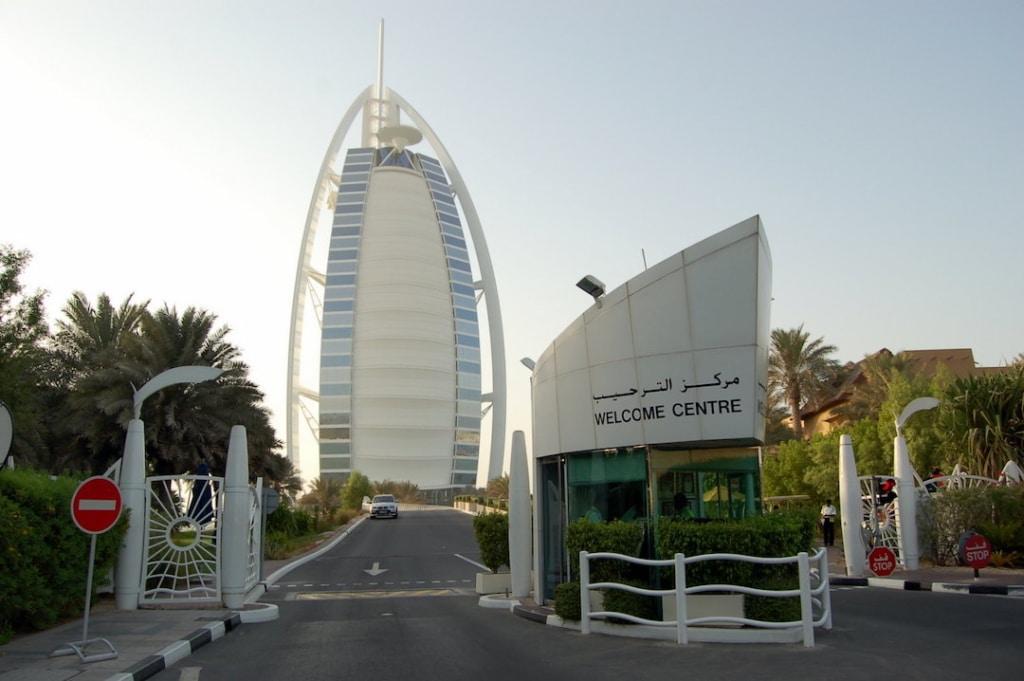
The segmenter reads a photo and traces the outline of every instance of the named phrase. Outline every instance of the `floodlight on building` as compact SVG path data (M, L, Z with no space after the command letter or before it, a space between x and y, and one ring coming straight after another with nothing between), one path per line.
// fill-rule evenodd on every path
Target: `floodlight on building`
M534 360L528 357L525 357L520 360L520 363L532 372L535 368L536 364Z
M576 286L594 298L595 302L600 306L600 298L605 294L605 285L598 279L592 275L585 275L581 280L576 283Z

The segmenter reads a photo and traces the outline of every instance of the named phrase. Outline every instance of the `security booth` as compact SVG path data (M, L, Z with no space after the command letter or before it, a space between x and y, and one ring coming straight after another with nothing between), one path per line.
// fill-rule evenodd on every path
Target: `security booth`
M653 534L660 518L687 518L696 521L747 517L760 511L759 449L764 437L768 356L771 259L760 218L755 216L708 238L647 269L610 292L594 288L595 303L561 333L536 361L532 377L535 502L535 591L540 600L552 598L555 586L571 579L565 536L567 526L576 519L642 521L647 529L644 552L653 557Z

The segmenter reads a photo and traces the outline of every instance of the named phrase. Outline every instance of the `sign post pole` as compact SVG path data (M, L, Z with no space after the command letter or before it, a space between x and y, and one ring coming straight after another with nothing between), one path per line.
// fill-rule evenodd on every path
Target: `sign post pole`
M119 518L122 506L122 500L119 488L111 479L101 476L96 476L83 481L76 490L71 501L71 515L76 526L84 532L91 535L87 573L82 639L76 642L68 643L51 653L51 657L76 654L83 663L95 662L117 658L119 653L108 640L103 638L89 639L88 635L97 535L104 533L113 527ZM104 644L106 651L86 655L87 646L95 643Z

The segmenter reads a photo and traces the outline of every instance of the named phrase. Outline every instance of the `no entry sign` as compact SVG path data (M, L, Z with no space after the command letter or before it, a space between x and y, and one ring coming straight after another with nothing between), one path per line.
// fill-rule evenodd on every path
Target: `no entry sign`
M76 526L84 532L91 534L106 533L116 522L122 509L122 498L119 488L111 479L101 476L94 476L83 481L76 490L71 500L71 513Z
M876 547L869 553L868 560L869 569L876 575L880 577L885 577L891 574L894 570L896 566L896 559L895 555L891 549L884 547Z

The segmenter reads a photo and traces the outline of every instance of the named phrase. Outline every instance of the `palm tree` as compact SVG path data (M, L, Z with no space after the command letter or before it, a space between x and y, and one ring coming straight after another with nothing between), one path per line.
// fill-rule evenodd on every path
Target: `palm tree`
M124 442L124 429L132 416L132 387L140 387L165 369L187 365L215 366L225 370L217 381L184 386L170 386L147 399L141 416L146 425L147 458L155 475L177 474L192 471L204 460L215 471L223 471L230 428L234 425L246 426L251 468L257 473L286 472L274 459L278 444L260 390L248 379L248 368L239 358L239 349L225 339L230 330L226 326L216 327L216 315L191 307L180 313L166 305L153 315L129 298L116 310L105 295L93 307L82 294L75 294L65 309L67 320L60 323L57 346L65 360L76 367L69 375L66 426L71 453L92 472L101 471L120 456Z
M341 505L342 484L337 479L318 477L311 481L309 491L299 499L299 503L304 506L313 508L317 519L323 516L330 517Z
M134 385L139 386L166 369L187 364L220 367L225 371L216 381L170 387L150 396L143 408L147 444L156 474L174 474L192 470L202 461L208 462L213 470L223 470L230 430L233 425L246 426L251 468L256 468L280 446L269 420L269 412L263 405L264 394L248 379L248 366L240 360L240 350L225 339L230 330L227 326L215 327L216 315L190 306L180 316L174 308L166 305L154 314L145 316L142 325L142 342L138 359L125 365L126 373Z
M825 344L823 337L810 341L810 336L801 325L794 329L776 329L772 331L769 358L769 392L775 399L784 401L788 408L794 433L797 438L802 438L801 408L807 403L819 397L834 378L839 364L828 356L836 351L835 346Z

